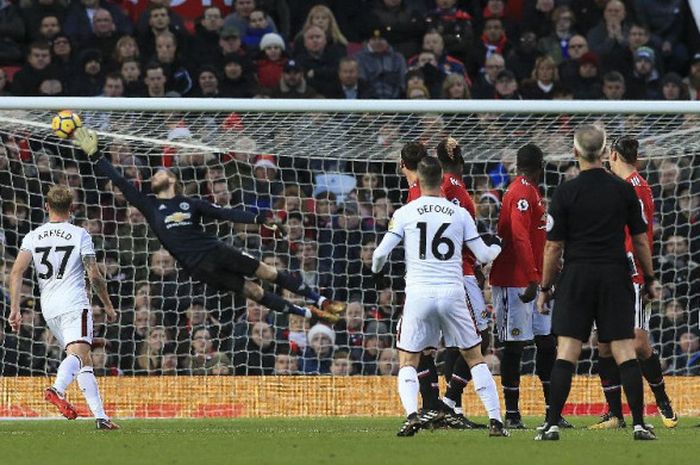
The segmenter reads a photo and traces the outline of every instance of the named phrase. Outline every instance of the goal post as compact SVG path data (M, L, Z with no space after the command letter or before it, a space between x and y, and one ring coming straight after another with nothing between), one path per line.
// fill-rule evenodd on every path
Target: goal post
M640 171L652 186L656 203L654 261L662 286L662 298L652 304L651 337L662 361L674 406L683 414L700 413L700 397L690 388L700 373L700 136L700 102L508 101L347 101L343 100L38 98L2 97L0 104L0 304L3 316L0 361L0 416L48 415L35 388L45 376L53 376L62 355L40 315L34 277L25 280L22 331L13 335L8 326L7 277L23 235L44 221L44 195L52 183L65 183L75 190L74 222L91 232L120 319L108 326L98 305L93 306L96 324L95 373L116 378L103 382L111 388L129 386L129 402L113 408L134 413L133 405L160 405L165 400L150 393L167 388L177 399L179 415L198 415L200 406L187 398L194 384L203 383L212 390L206 402L232 414L273 415L291 411L281 402L260 403L263 407L243 413L230 405L256 400L256 378L237 379L242 375L280 375L260 382L271 398L310 399L319 387L331 386L354 406L351 415L399 412L388 379L366 380L397 373L394 333L403 302L403 267L400 249L391 259L392 288L376 292L369 268L372 251L385 232L391 213L405 201L407 186L398 171L398 152L404 143L420 139L433 152L440 139L450 135L460 141L465 159L464 180L477 206L477 222L482 233L495 229L501 195L513 173L517 148L531 141L543 147L546 165L541 191L548 199L559 183L577 175L572 146L574 128L588 122L605 126L609 141L626 134L640 138ZM288 223L289 237L280 239L253 228L219 222L206 223L206 230L272 264L290 269L326 296L351 302L347 316L332 330L309 326L297 318L273 314L240 298L217 293L189 279L147 229L144 218L126 203L118 189L96 174L84 154L50 132L51 116L66 108L80 114L84 124L97 130L101 148L121 173L143 188L154 171L164 166L177 170L188 195L200 196L219 205L272 212ZM572 401L577 413L599 414L604 399L597 378L595 339L584 346ZM533 376L525 379L521 392L524 414L542 412L540 382ZM325 394L312 408L292 410L312 415L338 414ZM363 409L363 392L378 391L367 403L375 406L381 396L396 405L379 410ZM534 376L535 346L526 349L521 372ZM502 345L495 339L487 360L497 374ZM470 393L467 414L481 414L480 405ZM305 376L332 373L333 379ZM116 393L105 400L117 403Z

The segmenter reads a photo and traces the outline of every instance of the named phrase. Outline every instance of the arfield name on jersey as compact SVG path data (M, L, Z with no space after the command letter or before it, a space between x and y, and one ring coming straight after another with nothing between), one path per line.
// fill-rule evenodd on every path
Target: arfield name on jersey
M443 205L433 204L428 204L417 208L417 212L422 215L428 213L442 213L451 216L456 212L452 209Z
M72 234L68 232L61 229L52 229L41 232L36 239L41 240L51 237L52 238L60 238L64 239L68 241L72 239Z

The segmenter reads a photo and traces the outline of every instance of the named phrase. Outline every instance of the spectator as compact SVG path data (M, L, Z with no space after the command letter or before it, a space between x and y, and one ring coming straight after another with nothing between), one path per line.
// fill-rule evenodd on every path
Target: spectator
M425 28L424 22L419 11L414 6L410 0L383 0L376 4L366 19L369 30L379 29L383 31L389 43L393 44L395 49L405 57L411 57L419 51L419 44Z
M248 19L249 21L242 40L244 47L250 52L258 51L260 42L263 36L269 33L273 33L276 31L267 20L267 15L263 10L256 8L251 13Z
M553 91L559 80L558 69L553 59L548 56L544 56L537 59L535 65L531 79L523 81L521 89L522 98L539 100L552 98Z
M100 0L79 0L71 3L67 10L63 25L65 33L69 35L74 43L83 43L88 40L93 32L93 24L92 22L94 15L98 9L105 9L110 13L116 28L117 35L130 34L133 32L133 27L126 16L119 7L112 3Z
M295 352L303 351L306 347L308 341L307 336L310 327L309 320L299 315L290 314L289 316L287 337L286 337L291 347L295 349Z
M448 54L445 49L443 37L436 31L429 31L423 36L422 51L432 51L437 59L437 66L444 75L455 73L463 74L467 82L471 82L464 63L460 60ZM415 66L419 56L415 56L408 60L408 65L412 67Z
M603 56L609 53L616 48L623 48L626 44L626 38L629 34L629 25L625 22L626 16L626 8L624 3L620 0L608 0L605 5L603 19L594 27L588 31L587 38L590 49L599 56Z
M538 43L538 47L541 53L551 56L554 60L557 66L568 57L568 43L570 39L575 33L574 25L575 19L573 11L566 5L556 7L552 13L551 20L553 24L553 30L551 34L540 39Z
M677 375L700 375L700 336L692 332L684 332L679 338L678 343L677 356L674 360L674 365L672 374Z
M627 85L628 92L631 99L642 100L655 100L661 97L660 75L656 67L656 55L653 49L646 47L639 47L634 54L634 65L633 72L628 80Z
M138 40L139 48L140 52L143 57L153 57L156 53L156 41L157 37L164 33L169 32L173 34L176 42L176 46L184 47L184 38L177 28L172 25L171 20L170 11L167 6L160 5L148 10L143 14L148 16L148 28L144 30L139 31Z
M333 85L325 96L329 98L354 100L357 99L370 99L375 98L374 91L371 85L364 80L360 79L359 70L359 64L356 58L348 57L344 57L340 59L336 78Z
M337 346L343 349L350 351L354 359L360 358L361 354L363 335L364 317L365 319L364 309L361 301L354 300L348 303L346 311L342 319L336 327L336 332L337 336L336 341Z
M378 321L370 321L365 328L365 335L363 341L363 352L361 360L361 375L376 375L378 372L378 364L379 356L382 350L389 346L387 339L388 329L385 323Z
M663 100L689 100L687 89L683 84L682 78L676 73L670 72L665 75L661 81L661 95Z
M167 332L164 327L160 326L152 328L148 331L148 335L146 339L139 343L136 353L137 353L133 370L133 374L140 375L156 375L161 373L162 361L167 339Z
M270 97L275 98L294 98L298 99L313 98L317 98L318 95L315 89L308 85L304 76L304 68L295 60L289 60L284 66L282 76L277 87L270 92Z
M692 58L690 62L690 68L688 76L684 80L684 84L687 88L688 93L691 100L700 100L700 53L695 53Z
M387 376L397 376L399 368L398 354L396 350L392 348L388 347L381 350L378 361L378 375Z
M125 87L125 96L129 97L146 96L148 91L147 87L141 79L141 68L139 62L135 60L125 60L120 67L120 73L124 81Z
M512 45L506 36L501 18L495 17L490 17L485 20L483 35L473 48L468 69L470 75L477 75L483 68L487 59L494 54L498 54L502 56L506 56L511 52Z
M535 33L537 37L545 37L551 34L553 29L552 25L551 16L555 7L555 0L532 0L525 3L522 23L523 29L531 30Z
M303 373L310 374L330 374L330 370L336 335L332 329L321 323L317 323L308 331L308 345L303 354L300 365L300 369Z
M29 0L24 2L16 2L21 11L21 15L25 24L24 28L24 32L19 40L20 44L26 37L34 41L38 34L40 23L43 17L51 15L59 18L59 23L63 23L67 4L59 0Z
M587 53L589 53L589 48L588 43L585 37L581 35L575 35L570 38L567 46L568 56L559 66L559 76L562 82L570 83L576 80L579 73L579 69L580 65L579 60Z
M224 22L220 8L216 6L209 6L204 9L203 15L199 23L195 25L195 31L192 43L192 52L195 62L199 65L207 64L209 65L214 64L220 59L219 52L219 45L220 35Z
M261 57L256 62L257 76L260 87L264 89L269 89L273 88L279 83L283 70L284 66L288 60L286 53L286 46L284 40L279 34L273 33L267 33L262 38L260 42Z
M436 8L426 16L426 29L438 31L444 40L446 53L459 58L466 59L471 51L474 39L474 35L471 15L466 11L456 6L457 0L436 0Z
M184 359L182 365L190 373L194 375L202 375L206 373L207 367L215 351L214 345L212 341L212 335L208 328L204 327L197 327L192 329L192 336L190 341L188 354Z
M33 96L40 95L39 87L42 82L47 79L61 79L58 69L51 64L50 47L48 43L44 42L33 42L29 47L29 51L27 57L27 62L15 75L12 82L11 90L14 95L21 96Z
M430 93L425 85L419 84L415 85L408 85L406 92L406 99L430 99Z
M235 0L234 11L225 18L223 28L234 28L239 31L244 31L247 29L249 22L251 13L257 9L256 0ZM272 32L277 32L276 26L272 18L268 14L265 19L272 28Z
M574 80L566 84L574 90L575 99L595 99L600 98L601 88L601 81L599 76L600 64L597 56L591 52L588 52L579 59L579 70L578 74Z
M299 369L298 360L296 356L291 354L278 351L275 357L275 363L273 373L275 375L293 375L298 374Z
M501 54L493 54L485 61L484 71L480 73L478 78L474 85L473 94L475 99L491 99L496 95L495 84L498 76L500 72L505 70L505 62Z
M607 53L601 57L604 69L617 71L628 77L632 72L634 65L634 56L636 51L641 47L649 47L658 55L656 48L651 42L651 36L648 27L640 23L631 22L629 27L629 31L626 37L625 43L614 46Z
M106 75L103 91L103 96L108 97L124 97L124 83L123 79L120 74L115 73L111 73Z
M303 47L295 51L295 59L304 70L306 79L310 86L317 90L322 94L326 94L330 91L329 87L332 83L337 71L338 64L341 58L345 55L345 51L344 47L332 47L328 45L325 33L321 27L312 25L303 32Z
M68 36L62 33L55 36L51 44L53 58L52 63L56 68L60 76L70 76L74 75L76 66L73 47Z
M146 97L180 97L181 95L174 91L166 91L167 78L162 67L159 63L153 63L146 68L144 80L146 87Z
M245 98L252 97L255 92L255 84L253 75L247 60L236 53L224 55L223 62L224 75L220 85L222 96L232 98Z
M449 74L443 82L441 97L445 99L471 99L471 96L469 88L465 81L463 76L458 74Z
M653 43L659 44L661 52L661 61L668 69L678 72L683 72L688 59L688 50L681 40L683 30L683 18L690 14L685 2L678 0L635 0L635 11L640 22L649 26Z
M36 34L36 40L40 41L44 41L51 42L54 37L61 32L61 26L58 17L54 15L45 15L41 20L39 25L38 34Z
M140 58L140 52L136 40L131 36L123 36L116 42L112 56L112 61L111 66L119 69L124 62L130 60L138 61Z
M509 67L514 73L519 81L526 79L531 76L536 60L539 55L537 48L537 37L534 32L527 30L521 34L519 42L509 53L508 57L508 63ZM485 67L488 66L489 60L485 60ZM492 57L497 55L493 54Z
M167 20L172 31L179 33L183 33L186 29L183 18L171 8L171 0L147 0L147 7L140 15L136 23L136 30L134 31L134 35L141 36L149 31L151 18L150 11L157 8L165 7L168 18Z
M606 73L603 77L602 93L605 100L621 100L625 98L626 89L624 76L618 72L614 71Z
M219 89L219 80L217 70L212 66L204 66L199 71L196 77L197 87L191 96L195 97L214 98L221 96Z
M296 37L294 41L294 48L298 50L304 46L304 33L312 26L320 27L326 35L326 40L329 48L333 49L335 54L345 55L346 49L348 42L337 23L336 19L332 11L324 5L318 4L310 9L300 33Z
M192 89L193 85L192 79L188 70L183 63L183 54L179 50L178 43L174 34L168 31L159 34L155 39L156 53L153 59L160 64L166 77L166 87L169 91L173 91L181 95L185 95Z
M366 80L372 87L375 95L381 99L398 99L404 89L403 77L406 73L406 61L400 54L394 51L380 30L374 30L365 47L356 57L360 68L360 78Z
M412 62L411 70L419 70L422 80L419 85L425 86L429 91L431 96L437 98L440 96L442 85L447 75L437 61L437 55L431 50L423 50L417 55L416 59ZM458 74L464 78L464 75L460 73L451 73ZM407 80L407 86L411 83ZM414 82L414 85L419 84Z
M353 374L353 368L349 352L342 350L338 350L333 354L333 358L330 369L330 374L334 376L348 376Z
M96 49L86 49L81 52L79 59L79 69L78 74L71 79L70 84L69 91L71 95L86 96L97 96L101 94L104 83L104 73L102 67L102 55L100 51Z
M509 70L501 70L498 74L495 84L495 98L503 100L518 100L522 99L518 89L518 84L513 72Z

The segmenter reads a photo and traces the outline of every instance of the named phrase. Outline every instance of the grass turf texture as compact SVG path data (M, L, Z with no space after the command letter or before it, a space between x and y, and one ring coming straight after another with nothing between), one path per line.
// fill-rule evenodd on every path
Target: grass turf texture
M399 438L395 435L403 420L388 418L244 419L224 420L121 420L121 431L95 431L93 421L0 421L0 462L15 465L33 464L70 465L86 463L111 464L145 464L154 465L239 463L244 464L378 464L425 465L439 463L570 465L579 464L697 464L700 440L699 418L683 418L675 430L665 430L656 417L651 419L660 440L653 442L634 442L630 426L624 430L592 431L583 428L597 420L592 417L569 417L577 430L563 430L560 442L542 443L533 441L535 430L514 431L511 438L489 438L485 430L471 431L440 430L423 431L411 438ZM536 426L539 418L526 418L526 425Z

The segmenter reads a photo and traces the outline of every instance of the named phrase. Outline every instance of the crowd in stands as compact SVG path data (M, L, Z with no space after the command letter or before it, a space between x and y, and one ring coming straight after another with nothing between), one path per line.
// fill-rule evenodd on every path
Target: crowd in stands
M179 16L166 1L154 1L137 17L110 1L82 0L65 5L59 0L0 1L0 95L167 96L291 98L608 99L697 99L700 77L700 41L687 2L673 0L601 1L528 1L382 0L372 1L236 0L230 14L209 6L195 23ZM402 306L403 268L400 249L392 259L392 286L377 290L370 268L372 252L386 230L393 211L405 201L405 186L393 161L341 164L306 160L304 152L295 155L260 155L255 145L234 154L153 155L125 142L111 141L104 152L125 175L146 190L152 170L164 165L177 168L188 195L199 195L221 206L273 212L286 222L289 232L284 241L241 225L210 223L206 230L278 267L290 269L328 297L349 302L342 320L332 328L319 322L273 313L249 300L210 292L184 274L148 230L144 218L107 180L95 177L91 164L74 151L2 133L0 148L0 303L8 314L7 278L24 233L44 222L43 194L56 181L73 187L76 201L75 221L91 233L121 320L109 326L99 305L93 305L96 338L95 371L101 374L291 374L386 375L398 372L394 335ZM663 287L662 298L652 304L651 335L668 374L700 374L700 155L692 154L647 160L641 171L653 186L656 206L654 261ZM11 334L6 324L0 325L0 375L54 373L62 353L43 322L31 280L23 290L21 333ZM494 232L503 190L513 175L511 163L467 163L465 180L477 206L477 223L481 232ZM545 194L578 172L571 160L547 165ZM579 373L596 372L594 339L582 356ZM488 362L498 374L499 343L492 340ZM387 146L400 139L382 127L375 138ZM534 355L530 350L524 359L523 371L534 373ZM484 290L487 302L491 300L488 281Z

